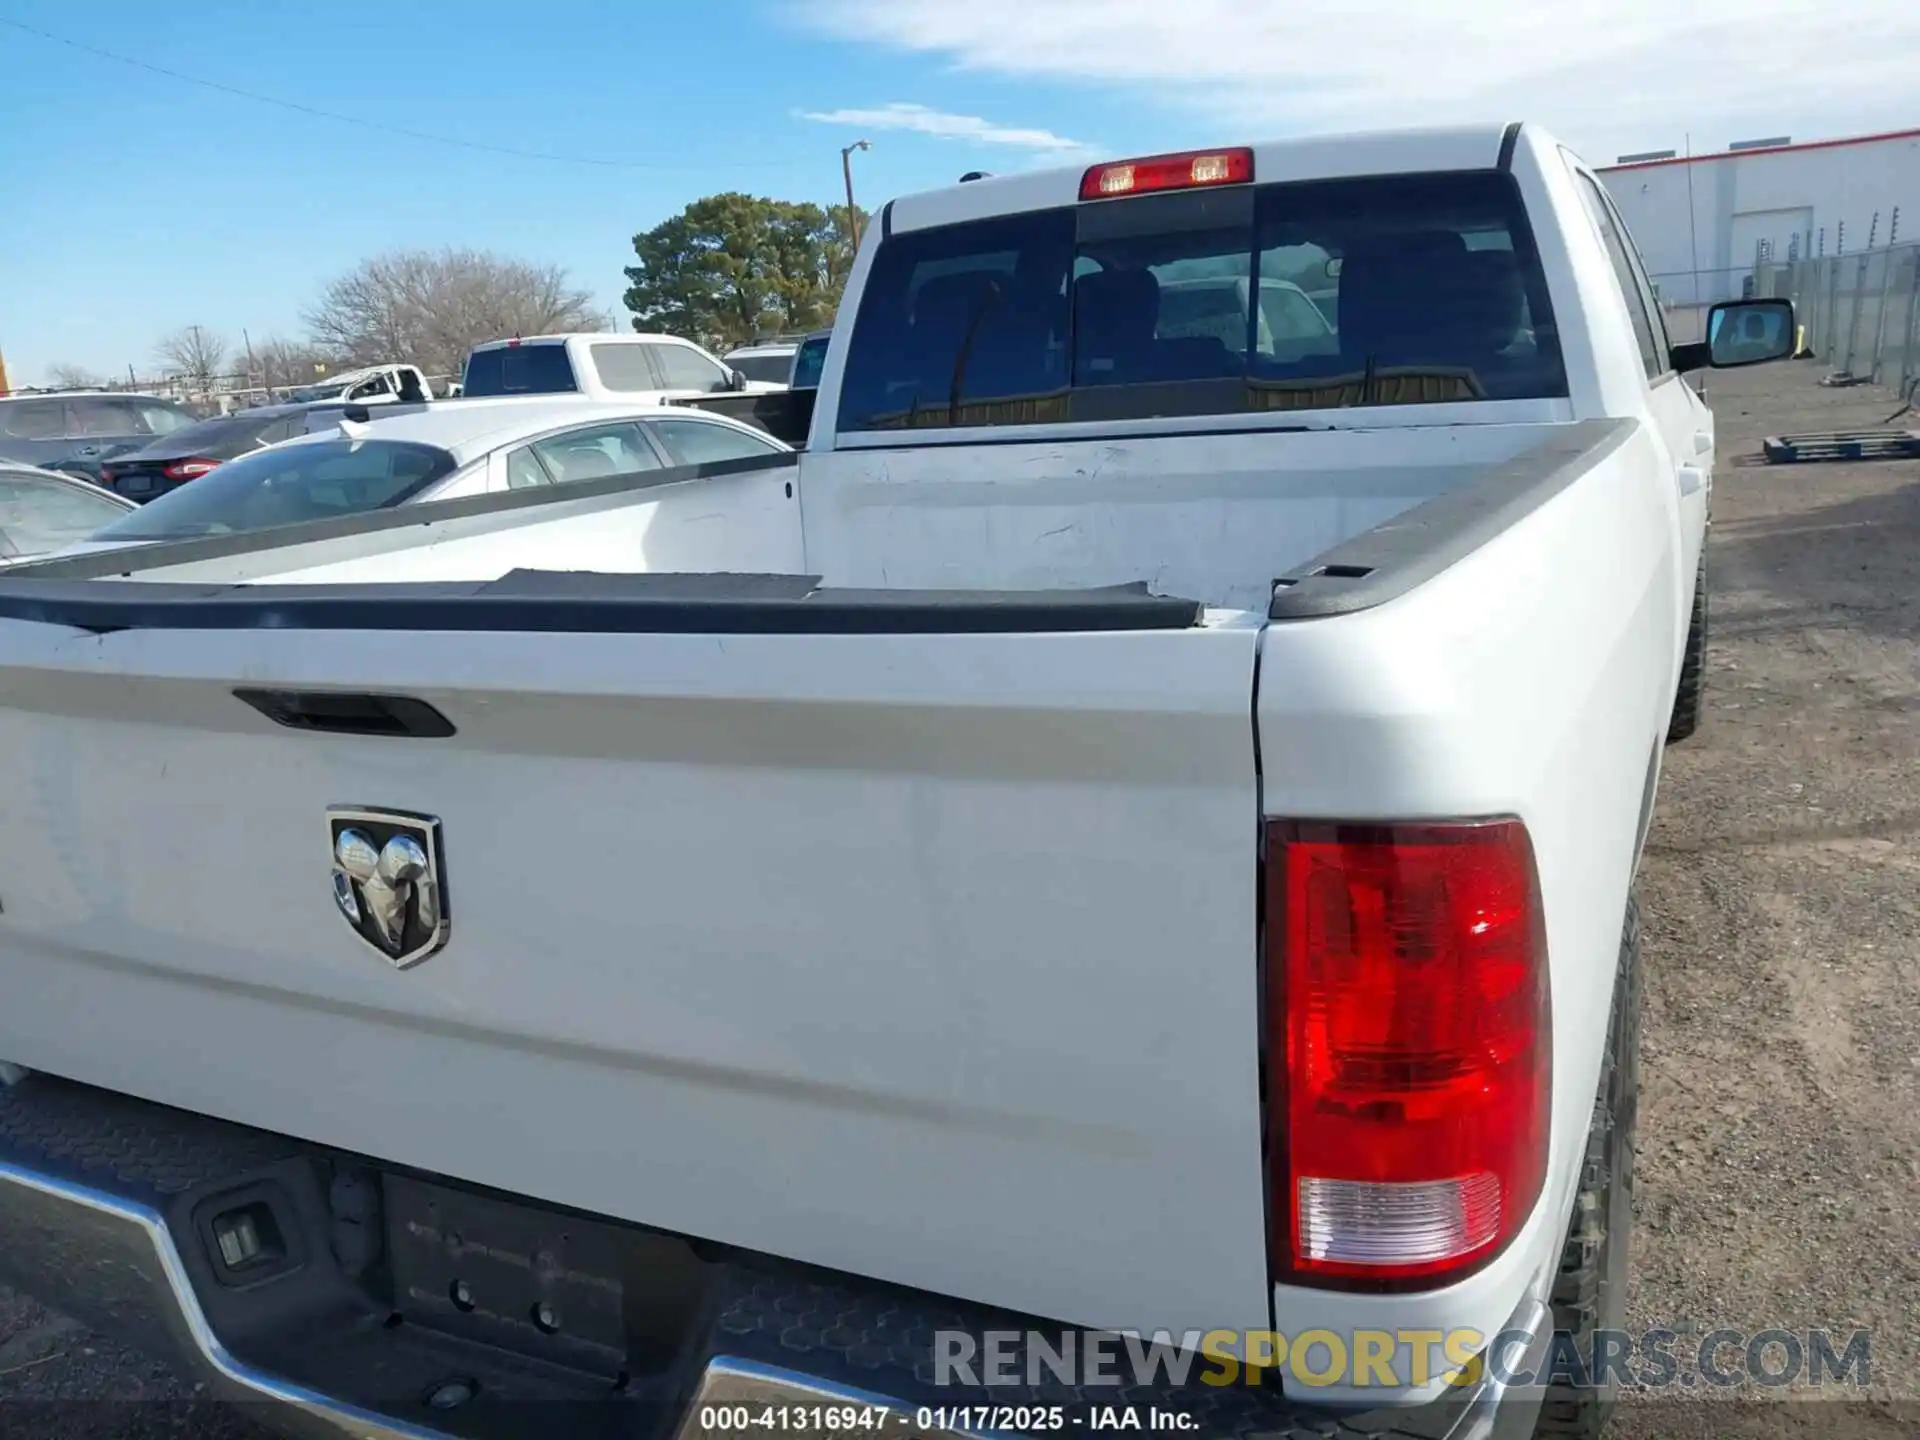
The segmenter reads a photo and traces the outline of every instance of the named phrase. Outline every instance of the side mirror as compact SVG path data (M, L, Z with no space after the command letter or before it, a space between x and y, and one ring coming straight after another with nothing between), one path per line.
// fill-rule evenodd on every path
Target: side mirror
M1670 360L1675 371L1685 372L1708 368L1737 368L1789 357L1795 350L1795 321L1792 303L1783 297L1722 302L1711 307L1706 318L1706 341L1673 345Z
M727 387L730 391L739 392L745 391L748 387L749 382L747 376L737 369L728 366L727 377Z

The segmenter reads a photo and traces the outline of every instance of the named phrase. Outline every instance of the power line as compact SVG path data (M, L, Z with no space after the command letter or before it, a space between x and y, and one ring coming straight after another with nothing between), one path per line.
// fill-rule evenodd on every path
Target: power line
M656 162L617 160L509 147L398 126L391 123L319 108L188 74L48 32L10 18L0 17L0 25L91 55L205 89L323 119L373 129L385 134L517 158L629 170L707 170L756 168L737 162Z

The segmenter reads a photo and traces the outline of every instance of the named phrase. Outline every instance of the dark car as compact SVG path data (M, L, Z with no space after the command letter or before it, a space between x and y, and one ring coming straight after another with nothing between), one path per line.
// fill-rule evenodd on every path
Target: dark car
M138 507L88 482L68 474L0 461L0 565L52 553L91 536L95 531Z
M197 417L185 406L167 399L143 395L75 392L0 397L0 458L97 479L102 461L194 423Z
M303 405L261 406L190 424L151 441L141 447L113 457L101 468L100 483L120 496L142 504L245 454L307 432L309 416L316 407Z

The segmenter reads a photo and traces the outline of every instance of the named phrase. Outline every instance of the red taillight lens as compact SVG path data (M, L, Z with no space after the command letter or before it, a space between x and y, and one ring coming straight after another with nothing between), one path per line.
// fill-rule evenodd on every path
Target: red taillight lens
M205 474L220 465L218 461L203 459L188 459L174 462L164 467L162 473L167 478L175 481L192 479Z
M1550 997L1542 910L1531 842L1520 820L1364 826L1270 822L1267 835L1268 1107L1272 1267L1276 1280L1350 1288L1432 1288L1476 1269L1497 1254L1524 1223L1540 1193L1546 1166L1551 1078Z
M1253 177L1253 150L1239 148L1155 156L1094 166L1084 172L1079 195L1083 201L1186 188L1249 182Z
M100 483L104 486L111 486L114 482L114 473L111 469L103 467L100 472Z

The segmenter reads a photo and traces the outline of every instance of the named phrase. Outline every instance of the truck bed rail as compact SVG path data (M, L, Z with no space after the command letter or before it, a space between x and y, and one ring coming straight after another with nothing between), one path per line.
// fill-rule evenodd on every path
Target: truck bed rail
M0 579L0 618L66 626L98 634L127 630L236 630L264 628L322 630L745 634L946 634L1187 629L1198 622L1202 608L1197 601L1152 595L1146 583L1088 589L1015 592L839 589L821 586L819 576L515 571L489 582L274 586Z

